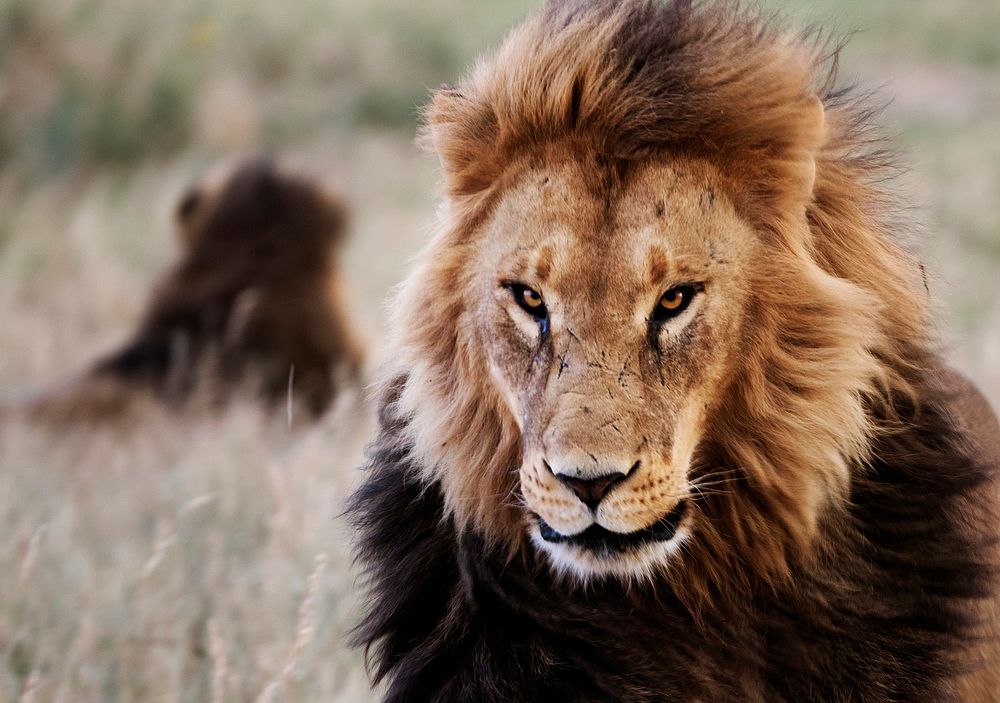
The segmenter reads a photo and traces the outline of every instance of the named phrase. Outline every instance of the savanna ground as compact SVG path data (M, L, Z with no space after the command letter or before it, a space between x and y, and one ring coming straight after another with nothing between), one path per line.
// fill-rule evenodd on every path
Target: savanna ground
M264 147L339 187L354 207L353 236L344 259L354 314L378 355L383 300L428 232L434 206L435 163L412 146L417 110L430 88L450 79L536 3L528 0L371 0L249 0L0 0L0 396L64 378L126 336L156 275L176 252L170 217L180 190L217 161ZM345 648L345 633L361 609L340 512L373 423L363 400L348 393L317 428L293 431L245 403L218 417L183 420L154 414L132 435L92 432L50 434L18 424L0 428L0 701L369 701L360 653ZM884 120L911 167L899 180L924 227L919 237L942 313L941 333L952 358L1000 405L1000 36L1000 4L978 0L781 0L765 4L855 34L843 58L843 76L895 96Z

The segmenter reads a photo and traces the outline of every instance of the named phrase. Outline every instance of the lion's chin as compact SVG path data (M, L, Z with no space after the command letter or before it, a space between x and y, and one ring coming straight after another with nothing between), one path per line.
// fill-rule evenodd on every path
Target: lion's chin
M628 580L649 580L666 567L690 531L686 501L682 501L669 513L649 527L630 533L613 532L595 523L581 532L571 535L564 535L554 530L540 516L534 515L531 536L536 547L547 555L553 567L558 573L584 580L604 576L618 577Z

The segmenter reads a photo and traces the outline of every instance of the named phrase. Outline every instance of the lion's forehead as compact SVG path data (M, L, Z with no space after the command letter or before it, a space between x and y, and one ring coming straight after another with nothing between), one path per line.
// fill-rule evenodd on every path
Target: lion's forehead
M607 300L613 289L625 298L671 282L703 279L710 267L727 266L747 248L736 236L739 230L734 209L710 169L698 164L652 162L634 167L620 180L595 178L586 163L570 161L562 163L535 165L525 170L518 182L500 197L489 231L494 246L489 247L502 269L501 274L545 287Z

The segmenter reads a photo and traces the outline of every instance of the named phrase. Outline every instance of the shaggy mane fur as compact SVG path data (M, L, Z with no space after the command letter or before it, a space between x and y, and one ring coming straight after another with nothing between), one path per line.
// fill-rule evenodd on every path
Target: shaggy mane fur
M371 581L372 606L356 637L370 652L376 679L388 679L387 701L938 701L959 700L955 685L984 626L974 618L992 589L989 491L997 458L976 450L956 423L945 370L929 337L930 317L918 262L898 240L900 220L884 184L891 162L871 135L870 109L834 84L835 53L811 36L790 34L776 21L728 2L552 1L459 84L437 92L427 113L426 141L442 158L446 199L441 230L401 292L382 398L382 430L372 449L369 477L350 507L359 530L359 557ZM518 429L484 366L481 337L461 295L477 228L526 164L555 148L623 177L636 162L676 158L703 160L724 174L729 199L775 251L773 269L759 272L760 306L741 366L712 414L720 420L701 448L700 463L734 475L733 489L701 498L697 535L665 575L646 585L594 580L585 589L558 579L526 541L517 475L521 447Z
M461 524L475 523L500 542L513 542L522 531L511 464L520 454L519 433L501 397L491 388L478 345L468 338L477 324L469 313L455 332L453 311L463 311L469 237L526 161L557 147L626 178L631 164L662 157L704 158L726 177L730 197L748 221L772 240L776 251L772 270L759 272L762 295L759 344L749 343L743 377L729 396L728 452L735 466L749 465L767 487L763 512L785 515L785 535L756 531L755 554L757 567L776 573L786 571L786 551L811 541L818 505L803 503L801 496L845 488L849 471L835 458L864 459L871 431L861 399L907 392L905 346L922 347L930 321L918 263L893 236L891 197L877 186L886 179L889 159L872 140L868 109L834 86L831 56L821 41L785 32L776 22L723 1L692 8L688 2L555 3L514 31L491 59L480 63L460 85L439 90L428 109L425 140L441 156L447 199L441 233L402 291L394 365L387 375L409 377L399 399L404 414L416 417L410 434L429 478L443 482L446 502ZM766 445L788 465L820 466L821 477L777 470L761 459ZM717 540L714 549L728 571L746 561ZM482 472L451 470L467 465L483 466ZM796 295L803 288L814 293L811 299Z
M822 558L802 567L791 582L747 595L719 594L711 609L694 614L670 589L626 586L609 580L580 591L557 579L535 553L525 548L512 561L488 547L479 535L442 518L445 504L438 485L426 486L405 447L405 422L387 415L370 459L370 477L354 497L351 509L360 535L358 555L369 577L371 608L355 636L368 650L375 680L388 679L385 702L568 702L759 701L796 703L800 701L955 702L954 677L975 667L967 652L980 642L970 606L988 592L982 545L956 519L985 475L937 403L924 406L912 432L884 437L874 450L879 457L852 490L849 510L822 525Z

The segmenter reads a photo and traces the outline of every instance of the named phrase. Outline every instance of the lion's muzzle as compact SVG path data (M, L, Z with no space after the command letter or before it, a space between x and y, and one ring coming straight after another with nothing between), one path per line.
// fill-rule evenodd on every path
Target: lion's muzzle
M687 501L681 501L669 513L652 525L644 529L629 533L620 533L611 531L595 523L581 533L570 535L563 535L556 531L538 516L539 534L545 542L578 546L598 553L607 554L621 551L652 542L665 542L673 539L686 513Z
M683 499L649 502L645 496L636 495L636 491L646 491L650 485L642 459L631 462L615 461L587 452L581 452L592 460L581 466L573 462L554 460L555 467L544 458L532 463L526 493L541 539L550 544L582 548L596 555L609 555L656 542L667 542L674 538L687 511L687 502ZM643 515L638 522L623 520L630 511L621 509L629 505L641 506ZM555 458L567 459L566 455Z

